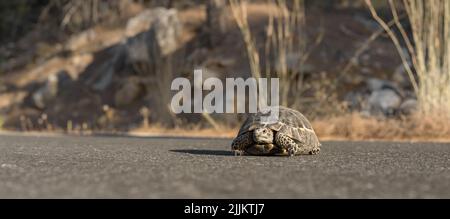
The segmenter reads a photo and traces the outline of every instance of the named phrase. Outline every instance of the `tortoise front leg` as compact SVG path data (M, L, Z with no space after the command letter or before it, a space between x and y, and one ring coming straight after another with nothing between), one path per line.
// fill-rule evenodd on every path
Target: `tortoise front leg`
M287 150L289 156L293 156L297 154L300 150L300 146L291 138L286 135L282 134L279 132L277 132L275 136L275 144L279 146L281 148L283 148Z
M275 136L275 143L281 148L286 150L290 156L297 155L305 154L315 155L319 153L320 151L320 147L316 147L312 148L308 147L305 147L305 145L297 143L296 141L286 135L279 133L278 132Z
M243 134L238 136L234 139L232 143L231 148L235 153L235 155L240 154L238 155L242 155L246 148L251 145L253 144L253 137L251 132L247 132Z

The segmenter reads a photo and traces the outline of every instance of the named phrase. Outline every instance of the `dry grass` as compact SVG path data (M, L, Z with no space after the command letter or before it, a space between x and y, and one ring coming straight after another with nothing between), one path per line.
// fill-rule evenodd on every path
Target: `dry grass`
M147 128L142 127L131 130L128 134L139 136L167 136L196 137L200 137L223 138L231 138L235 137L237 133L237 129L231 128L223 127L219 130L214 128L209 128L207 129L194 126L182 128L183 127L172 128L168 128L164 126L160 125L154 125Z
M327 119L318 119L312 122L314 128L318 136L321 141L334 140L380 140L409 141L431 141L450 142L450 117L445 117L440 116L425 118L421 116L417 115L397 120L386 120L363 116L355 113L342 116L338 116ZM209 137L232 138L236 136L239 127L223 127L219 130L215 129L204 129L195 127L168 129L162 126L156 125L147 128L141 127L130 131L130 134L141 136L172 136L195 137Z
M407 118L402 118L397 120L391 119L379 119L371 117L365 117L357 113L327 119L317 120L312 123L318 136L323 139L336 139L359 140L412 140L434 141L441 140L450 141L450 117L437 116L433 117L424 117L418 114Z
M298 93L300 88L303 85L300 83L296 84L291 82L297 78L301 78L298 82L302 81L303 76L300 68L306 59L306 43L304 30L305 28L305 17L304 2L301 0L293 0L291 10L285 0L273 0L269 3L275 6L275 10L270 12L269 23L267 30L266 54L272 52L275 59L275 64L276 68L275 74L280 80L281 87L280 85L281 104L286 106L289 105L288 100L291 89L295 89L294 93ZM297 57L299 65L294 66L295 69L288 69L288 56L290 55L298 56ZM271 60L267 57L266 65L269 65ZM266 67L267 71L271 71L269 67ZM271 73L265 72L269 75Z
M257 79L261 77L263 65L260 59L264 56L265 77L270 78L274 76L279 79L280 85L280 104L287 106L299 106L298 102L299 98L290 98L294 95L298 97L302 94L305 89L303 82L304 73L302 68L309 56L312 49L321 42L323 35L319 35L315 41L311 45L312 48L307 48L307 43L305 27L305 15L304 0L298 0L289 1L281 0L267 0L268 23L266 27L266 40L264 46L264 51L259 51L249 26L248 17L247 0L230 0L230 7L234 18L241 32L247 50L252 76ZM287 66L294 60L297 64L293 66Z
M261 78L260 61L260 57L254 40L252 35L248 21L248 17L247 2L240 0L230 0L230 7L234 18L240 30L245 43L250 65L252 76L257 79Z
M450 142L450 117L440 114L433 117L429 117L423 118L420 114L409 117L396 120L392 119L379 119L371 117L365 117L359 114L356 113L331 117L327 119L318 119L311 121L315 131L321 141L336 140L376 140L415 141L433 141ZM159 124L145 124L145 121L141 126L131 130L126 133L116 130L92 130L88 127L81 126L77 125L76 128L69 120L67 129L56 129L45 121L41 122L42 129L37 130L29 128L31 120L24 118L23 129L24 133L37 133L41 135L46 133L59 134L86 135L107 134L145 136L192 137L227 138L234 138L237 134L239 127L231 127L221 126L220 129L212 128L203 128L199 125L194 124L172 128Z
M389 26L378 14L372 4L372 0L365 0L374 18L383 28L387 32L397 49L413 86L420 105L420 110L424 117L432 116L438 113L450 113L450 10L450 1L444 0L408 0L398 1L388 0L394 20L396 29L400 32L399 36L394 32L394 28ZM405 9L410 26L412 36L409 36L399 18L399 3ZM401 45L406 45L406 53ZM411 60L412 68L410 67L409 60Z

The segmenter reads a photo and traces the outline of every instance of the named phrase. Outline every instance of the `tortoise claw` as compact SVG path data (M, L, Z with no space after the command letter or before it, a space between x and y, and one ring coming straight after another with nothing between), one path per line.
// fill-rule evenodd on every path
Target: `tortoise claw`
M292 157L296 154L296 150L295 147L293 147L288 150L288 154L291 158Z
M234 150L234 156L242 156L243 155L243 151L239 150Z

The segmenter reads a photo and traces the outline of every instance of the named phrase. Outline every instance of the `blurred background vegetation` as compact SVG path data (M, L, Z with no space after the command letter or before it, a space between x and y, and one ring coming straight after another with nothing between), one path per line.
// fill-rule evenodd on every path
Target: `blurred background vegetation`
M279 77L282 84L281 95L282 104L298 109L313 121L319 135L359 139L376 138L449 137L448 117L450 108L449 37L449 3L444 0L408 0L403 2L386 0L339 0L333 1L301 0L107 0L18 0L0 2L0 119L3 129L19 131L51 131L87 134L101 132L185 132L189 130L213 130L217 133L233 135L245 116L241 115L191 114L175 115L167 108L173 94L169 85L175 76L192 79L194 68L202 68L208 73L203 77ZM426 23L433 30L421 29L418 22ZM421 13L422 18L410 16ZM431 42L439 42L439 47L434 46Z
M26 31L33 27L37 22L41 11L43 7L48 4L48 1L19 0L17 1L4 1L0 2L0 14L3 16L0 16L0 32L2 33L0 36L0 41L2 44L15 39L19 36L26 33Z

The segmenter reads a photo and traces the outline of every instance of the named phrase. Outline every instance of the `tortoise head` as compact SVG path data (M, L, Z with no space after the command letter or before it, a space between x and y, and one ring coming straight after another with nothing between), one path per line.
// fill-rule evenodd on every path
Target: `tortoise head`
M274 135L273 131L269 128L265 127L259 127L253 130L253 137L254 141L258 144L269 144L273 143Z

